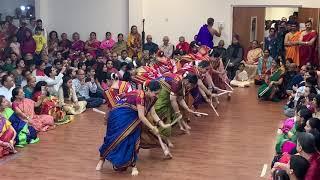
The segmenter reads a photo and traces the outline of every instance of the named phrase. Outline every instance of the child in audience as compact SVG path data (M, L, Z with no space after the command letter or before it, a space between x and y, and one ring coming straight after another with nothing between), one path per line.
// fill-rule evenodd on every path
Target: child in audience
M250 83L247 72L245 71L245 67L244 63L240 63L239 68L240 69L236 71L236 75L234 79L230 82L231 85L237 87L249 87L250 85Z

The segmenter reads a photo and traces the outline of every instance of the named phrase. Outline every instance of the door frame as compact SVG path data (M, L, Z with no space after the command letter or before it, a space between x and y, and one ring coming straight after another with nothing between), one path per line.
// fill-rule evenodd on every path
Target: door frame
M266 8L279 7L296 8L301 8L304 6L300 5L231 5L231 13L230 11L231 15L231 26L229 34L230 36L230 40L231 40L233 33L233 19L234 21L233 16L234 8L237 7L262 7ZM319 40L320 42L320 37Z

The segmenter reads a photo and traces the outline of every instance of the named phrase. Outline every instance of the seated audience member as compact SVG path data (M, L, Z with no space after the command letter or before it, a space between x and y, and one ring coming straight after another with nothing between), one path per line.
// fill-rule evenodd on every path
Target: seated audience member
M70 50L70 53L75 55L77 53L81 51L84 51L85 49L85 45L84 40L83 42L80 38L80 34L78 32L74 32L76 33L73 33L72 38L73 41L72 42Z
M46 37L42 35L42 32L40 28L36 28L35 31L35 35L33 35L33 39L35 40L36 44L36 49L35 53L38 54L39 54L44 50L46 49L47 43Z
M29 76L32 76L32 74L28 69L24 69L22 73L23 79L20 86L23 87L27 85L27 80Z
M281 128L279 128L278 134L276 140L276 144L275 149L278 154L280 154L284 153L284 149L288 149L284 144L288 141L292 141L290 142L296 143L297 139L297 136L298 132L303 132L306 125L306 123L311 117L312 119L312 113L307 107L302 105L298 105L296 108L296 114L295 118L290 118L283 122L283 124ZM286 152L289 153L291 152Z
M11 103L4 98L4 96L0 96L0 112L3 117L10 121L11 124L17 134L15 140L15 146L19 147L23 147L27 145L28 144L33 144L39 142L39 138L37 138L37 133L35 129L31 126L28 125L25 121L21 120L18 116L11 108Z
M225 60L226 52L226 48L224 48L225 43L224 40L220 40L218 44L218 46L213 47L213 53L216 54L214 53L220 54L220 59L221 57L224 61ZM227 62L224 62L224 64L225 66Z
M17 37L15 36L13 37L12 38L12 42L10 43L10 47L13 53L17 55L15 56L21 57L21 53L20 44L21 43L17 42Z
M25 64L27 67L31 67L31 66L36 64L35 60L32 53L26 53L26 56L25 54L23 61L24 59Z
M59 42L58 33L56 31L52 31L49 33L48 46L48 54L50 57L54 57L52 56L57 53L59 49L58 50Z
M246 64L251 64L249 65L258 64L258 62L259 58L263 56L264 54L264 53L260 46L259 47L259 42L256 40L255 40L251 42L251 47L249 47L249 50L246 57Z
M17 153L17 152L14 147L14 141L16 137L17 133L16 132L12 126L9 120L8 120L1 115L0 116L0 125L1 123L0 130L0 158L1 158L7 155Z
M239 70L237 70L235 78L230 82L231 85L237 87L248 87L250 86L250 82L248 77L248 73L245 70L245 65L242 63L240 63L239 68Z
M189 43L185 41L185 37L181 36L179 38L179 42L176 46L177 51L178 50L182 50L185 54L189 53L189 48L190 50Z
M55 59L53 65L53 67L57 69L58 73L59 72L62 70L63 64L63 60L57 59ZM49 67L48 65L47 67Z
M110 60L107 60L106 64L107 72L111 73L115 73L119 75L119 73L117 69L115 67L114 69L113 62L110 58Z
M232 43L228 48L226 52L226 54L225 61L230 63L227 63L227 70L229 79L234 79L234 78L238 69L238 67L243 58L243 49L240 44L239 41L239 37L238 35L234 35L232 39Z
M41 103L41 104L38 109L39 109L38 113L40 114L44 114L52 116L54 119L55 123L60 125L63 124L70 122L70 116L67 116L65 112L59 106L58 98L49 95L47 84L45 81L39 81L36 85L33 92L32 99L34 101L37 103L39 100Z
M131 63L132 61L132 60L129 56L128 58L128 54L127 50L123 50L121 53L121 57L120 55L119 60L121 62Z
M127 70L127 66L128 64L126 62L122 62L120 66L120 70L119 73L120 77L118 78L123 79L123 76L124 74Z
M266 70L265 78L262 85L259 87L258 92L258 98L262 99L263 100L271 100L277 102L281 100L279 99L282 99L286 93L286 92L283 87L283 73L279 67L275 60L273 60L271 66L271 67L267 72Z
M288 164L278 163L275 164L275 168L272 173L272 176L273 180L300 180L304 179L305 176L310 165L308 161L303 157L298 155L294 155L290 157L290 160Z
M116 42L112 39L112 35L111 32L106 32L106 33L105 37L106 36L105 40L102 41L100 45L100 49L104 50L107 49L111 50L113 47L115 43Z
M85 71L86 71L87 67L85 63L83 62L79 62L78 67L77 68L82 70Z
M46 67L46 63L43 61L41 61L37 67L37 68L34 74L32 75L35 76L45 76L45 75L44 71Z
M97 84L95 83L95 79L91 78L92 79L86 78L85 77L85 72L82 70L78 70L77 73L78 77L72 81L73 87L74 85L75 92L79 95L78 98L80 98L86 101L87 103L87 108L91 108L98 107L104 103L104 99L100 98L90 97L90 92L92 93L96 93L97 91Z
M153 42L152 41L152 37L151 35L147 35L146 39L147 41L143 46L143 50L148 50L150 55L156 54L158 52L159 48L157 44Z
M63 77L63 83L59 89L59 101L60 107L62 107L65 112L70 115L75 115L80 114L86 110L87 101L78 101L78 99L75 91L72 84L73 79L68 76L64 76L66 77Z
M58 95L58 91L63 81L62 79L64 75L63 75L66 69L64 66L58 75L57 74L57 69L53 68L55 67L50 66L50 67L45 68L44 72L46 76L44 76L46 77L42 80L46 82L48 86L48 90L51 95L56 96Z
M22 40L21 45L21 54L26 54L30 53L31 54L35 53L36 49L37 46L35 41L32 36L32 32L30 31L26 31L25 34L25 38Z
M89 53L86 53L86 59L85 63L87 67L93 67L96 63L97 62L95 58Z
M85 46L85 50L88 52L94 56L92 57L96 57L97 55L97 53L100 47L100 43L101 45L100 41L98 41L96 37L96 33L95 32L91 32L90 35L89 40L86 41Z
M119 61L118 56L118 54L114 52L113 52L111 56L111 59L113 63L114 68L117 68L115 69L120 70L121 61Z
M251 42L251 47L250 47L246 57L246 61L245 62L246 66L246 70L248 73L250 79L254 79L257 73L257 66L259 58L263 56L263 51L259 46L259 44L257 40L255 40Z
M17 86L21 86L21 84L24 78L22 74L23 70L25 69L25 65L24 60L18 60L16 63L16 68L13 72L12 70L12 74L14 75L15 79L15 85Z
M0 95L4 96L8 101L11 101L12 96L12 92L15 87L15 85L12 77L8 75L3 75L5 76L2 76L1 84L2 86L0 88Z
M124 41L124 36L121 32L119 35L118 33L118 40L114 45L112 49L112 52L119 54L121 54L123 50L127 50L127 42Z
M257 71L257 75L255 79L255 84L257 85L261 85L265 79L267 75L267 72L269 72L271 68L273 60L269 53L269 50L264 50L263 56L259 58L258 63Z
M69 68L66 73L66 76L70 77L72 79L76 79L77 77L77 68Z
M58 49L63 57L66 58L67 56L67 54L69 54L72 43L68 38L68 35L66 33L62 33L61 36L61 40L59 41L59 45Z
M174 45L169 42L169 38L168 36L164 36L163 39L163 45L161 45L159 49L164 52L164 56L168 58L172 58L173 54L175 48Z
M138 31L137 26L133 25L132 27L131 25L131 30L128 36L127 44L129 57L132 57L134 55L139 56L137 57L141 58L142 47L142 42L141 35Z
M11 58L6 58L6 59L3 66L0 68L4 71L11 72L15 70L13 69L17 68L15 66L15 62L14 64Z
M17 113L20 118L27 122L38 131L43 131L43 132L54 128L55 126L53 117L49 115L36 115L34 109L40 106L44 99L43 95L41 98L38 102L34 102L33 100L25 98L24 95L22 88L18 87L13 89L12 94L12 106L13 110Z
M28 76L27 81L27 85L23 87L23 90L26 98L31 99L32 99L32 94L34 90L36 83L36 78L32 76Z

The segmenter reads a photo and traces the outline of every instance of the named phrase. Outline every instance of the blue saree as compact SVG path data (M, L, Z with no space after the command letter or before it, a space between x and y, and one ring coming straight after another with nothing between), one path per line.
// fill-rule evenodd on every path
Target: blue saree
M122 104L115 107L110 111L108 119L107 131L105 136L103 145L99 149L100 153L100 157L106 159L112 163L115 170L126 170L126 168L130 166L134 166L137 159L137 155L139 147L140 136L141 132L141 128L137 110L134 106L126 104Z

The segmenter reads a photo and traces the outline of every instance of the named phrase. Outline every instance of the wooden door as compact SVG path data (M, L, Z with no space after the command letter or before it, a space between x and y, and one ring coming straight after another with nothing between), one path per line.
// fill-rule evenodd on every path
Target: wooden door
M252 40L259 40L257 41L262 42L264 39L264 33L265 15L266 11L265 7L234 7L233 10L233 33L238 34L240 37L240 42L241 44L245 49L249 47ZM253 29L255 29L256 33L256 39L252 36ZM256 24L256 27L253 27L254 24Z
M298 19L299 23L304 23L309 20L312 19L313 25L313 29L318 30L319 22L319 9L317 8L299 8L299 10Z

